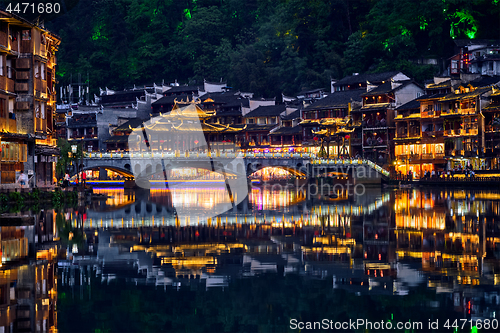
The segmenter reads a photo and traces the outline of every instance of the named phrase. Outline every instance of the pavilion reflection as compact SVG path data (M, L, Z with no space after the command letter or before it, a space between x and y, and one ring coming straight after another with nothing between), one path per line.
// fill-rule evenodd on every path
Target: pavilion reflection
M439 293L448 293L455 298L456 310L468 315L491 316L491 309L500 303L500 293L489 287L500 285L500 235L499 194L487 191L441 190L437 191L399 190L332 203L316 198L301 198L298 193L276 193L262 191L255 192L242 209L236 209L201 223L181 219L165 214L164 196L159 192L154 194L155 202L143 201L136 197L133 208L129 208L133 218L128 218L125 211L115 211L110 215L88 209L80 225L92 241L93 252L83 247L74 254L77 264L80 256L91 255L93 270L82 273L97 276L104 282L123 277L132 282L174 288L181 286L194 286L206 288L227 286L231 279L258 276L262 274L296 274L315 279L333 279L333 286L362 294L406 295L416 286L425 286ZM80 269L78 264L65 268L64 284L71 284L71 270Z

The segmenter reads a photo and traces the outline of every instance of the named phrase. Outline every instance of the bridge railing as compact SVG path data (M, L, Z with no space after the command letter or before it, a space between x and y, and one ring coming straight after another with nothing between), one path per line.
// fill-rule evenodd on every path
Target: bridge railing
M278 158L298 158L309 159L312 165L366 165L372 168L387 177L391 174L389 172L370 160L358 158L334 158L330 159L322 158L318 158L315 154L307 153L287 153L283 152L279 153L253 152L241 152L241 153L217 151L213 153L199 152L154 152L150 153L128 152L119 153L115 152L97 153L85 153L85 157L91 159L106 159L141 158L152 158L165 159L186 158L201 159L217 157L218 158L229 158L233 159L238 157L249 158L261 158L265 159Z
M316 158L314 154L306 153L267 153L261 152L257 153L253 152L249 153L245 152L238 153L232 152L222 152L218 151L210 154L205 152L154 152L150 153L138 152L123 152L85 153L85 158L96 159L100 159L104 158L108 159L113 158L119 159L126 158L194 158L192 159L201 158L208 158L212 157L229 158L245 157L256 158L304 158L309 159Z

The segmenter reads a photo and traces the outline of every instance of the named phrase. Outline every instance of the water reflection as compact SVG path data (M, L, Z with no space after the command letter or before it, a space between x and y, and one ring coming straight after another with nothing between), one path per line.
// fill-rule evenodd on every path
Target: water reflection
M0 221L1 262L0 267L0 332L57 332L57 316L56 305L58 297L56 261L58 247L55 243L58 239L55 224L53 210L44 210L37 212L25 212L14 215L2 215Z
M290 189L254 188L248 198L226 213L204 221L177 218L172 202L179 200L188 206L192 200L208 209L219 200L217 189L205 188L198 193L191 188L179 189L175 192L95 189L95 194L106 194L106 198L97 197L86 205L61 211L45 210L34 215L33 225L1 227L2 236L1 325L13 331L30 317L30 327L71 331L80 326L83 331L145 331L148 326L150 331L257 331L270 320L274 331L288 331L288 319L301 316L306 321L325 317L358 319L362 315L381 321L396 316L398 320L426 321L432 318L497 318L500 301L500 193L492 191L432 190L394 190L368 189L363 196L331 197L312 196ZM59 252L65 253L61 261L56 275L54 257ZM246 318L247 324L235 327L238 318ZM163 310L177 303L183 310ZM34 292L21 294L27 283ZM112 314L118 312L127 313L125 320ZM148 322L143 319L146 313L153 320ZM236 300L242 300L234 310ZM60 306L56 316L56 301ZM329 307L332 301L339 306Z

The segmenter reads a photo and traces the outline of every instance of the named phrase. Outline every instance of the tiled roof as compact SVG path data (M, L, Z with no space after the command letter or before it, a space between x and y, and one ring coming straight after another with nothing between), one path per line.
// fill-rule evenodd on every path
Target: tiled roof
M202 88L199 86L191 86L185 85L183 86L175 86L164 92L162 93L169 95L167 94L178 93L185 93L190 92L197 91Z
M377 73L369 74L365 73L363 74L353 75L345 77L338 81L332 86L341 86L346 85L363 83L370 82L380 82L388 80L400 72L398 71L393 71L389 72Z
M484 87L494 85L500 82L500 76L481 76L481 77L469 82L469 84L473 87Z
M416 109L420 108L420 101L416 99L413 100L402 105L396 108L396 110L403 110Z
M451 79L445 81L438 83L430 84L425 88L428 89L439 89L450 88L451 86Z
M279 104L281 105L261 106L257 107L256 109L252 111L245 115L245 118L255 117L278 116L286 110L286 106L283 104Z
M282 127L275 131L269 134L272 135L289 135L301 133L302 129L300 125L296 125L298 126L290 127Z
M392 88L392 82L386 82L383 84L363 94L362 96L370 96L386 94L400 89L410 84L416 84L411 80L408 80L404 81L400 81L398 86L394 88Z
M335 92L315 102L304 109L306 111L325 109L340 108L347 108L349 103L353 101L362 102L362 94L366 91L363 89L355 89L353 90L348 90Z
M484 87L482 88L478 88L471 92L462 94L449 94L441 99L439 100L441 101L445 101L460 100L477 97L478 96L492 89L491 87Z
M140 125L145 121L139 118L134 118L129 120L128 121L114 129L113 132L117 132L128 131L135 128L140 126Z
M264 125L254 124L247 124L247 126L246 130L249 131L269 131L278 126L277 124L268 124Z
M291 120L295 119L300 118L300 110L296 110L291 113L287 115L281 116L281 119L284 120Z
M175 100L177 100L179 103L182 99L182 101L186 101L189 96L189 100L192 100L192 97L187 95L179 95L177 96L165 96L152 103L152 105L173 105Z

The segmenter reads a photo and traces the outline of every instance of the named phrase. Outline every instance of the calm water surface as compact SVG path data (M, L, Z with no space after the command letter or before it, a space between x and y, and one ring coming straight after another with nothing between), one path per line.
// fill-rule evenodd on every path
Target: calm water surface
M435 332L470 332L488 323L491 332L500 318L500 192L487 190L466 191L453 189L420 190L416 189L392 190L369 189L361 196L320 197L290 189L254 188L247 199L224 214L210 219L204 218L212 206L226 199L219 188L179 188L174 191L126 191L122 189L94 189L94 193L108 195L106 200L94 200L85 206L65 209L59 212L47 210L34 230L38 260L34 280L44 277L35 287L42 296L42 308L33 319L39 327L68 332L297 332L299 324L330 323L309 331L369 332L388 331L367 327L335 327L335 323L362 320L394 325L393 332L428 332L430 323L436 323ZM177 217L174 208L180 205L193 211L190 216ZM395 325L409 322L423 325L399 330ZM66 259L53 260L57 248Z

